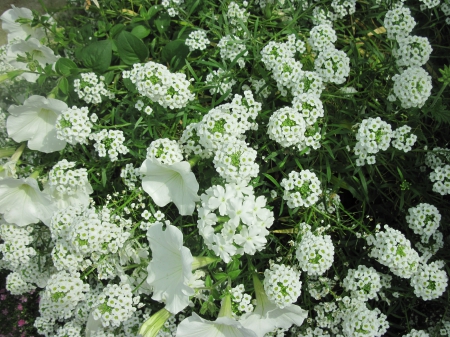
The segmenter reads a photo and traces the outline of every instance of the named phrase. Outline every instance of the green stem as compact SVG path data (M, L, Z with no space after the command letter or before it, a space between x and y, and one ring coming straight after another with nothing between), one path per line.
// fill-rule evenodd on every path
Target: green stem
M434 100L429 109L432 109L435 105L442 94L444 90L445 90L448 85L447 83L444 83L440 90L436 96Z

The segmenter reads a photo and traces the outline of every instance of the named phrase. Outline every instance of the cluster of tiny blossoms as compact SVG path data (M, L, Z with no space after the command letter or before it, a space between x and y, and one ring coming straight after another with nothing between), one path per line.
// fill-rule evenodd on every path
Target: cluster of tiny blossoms
M147 149L147 159L155 158L155 159L162 164L172 165L173 164L179 162L183 160L183 156L180 147L176 141L165 138L161 138L152 142Z
M118 327L123 322L132 316L136 309L133 305L133 302L139 302L139 297L133 297L132 289L129 284L123 284L119 285L113 284L108 284L103 290L101 294L97 297L94 303L93 318L100 321L104 327Z
M270 265L270 269L266 269L264 273L265 278L264 281L264 287L267 297L281 309L291 304L296 302L301 293L302 282L300 280L301 273L293 267L282 264L276 264L274 263Z
M78 95L78 97L88 103L98 104L102 102L102 96L111 99L115 98L115 94L107 90L104 82L105 80L104 76L99 77L94 73L81 73L81 79L74 79L74 90Z
M206 49L210 42L207 38L207 34L206 31L201 30L198 30L191 32L185 42L191 52L197 50L202 50Z
M287 201L287 205L291 208L302 207L309 207L313 205L318 201L322 191L319 180L315 174L308 170L303 170L300 172L293 171L289 173L288 178L284 178L280 184L280 186L284 188L284 192L283 199Z
M23 227L19 227L13 224L3 223L0 226L0 236L4 242L0 244L0 251L3 255L3 260L11 264L14 269L22 265L27 265L31 257L36 255L35 249L28 246L33 242L34 238L31 234L33 230L32 226Z
M398 49L393 51L393 54L396 59L396 62L399 67L419 67L425 64L429 59L432 49L430 44L427 38L423 37L415 36L409 36L402 36L396 39L399 45Z
M243 314L252 312L255 308L251 302L252 298L249 294L243 293L245 292L245 288L243 284L240 284L230 290L232 301L232 305L233 315L236 319Z
M387 37L390 39L397 39L400 37L404 37L410 34L416 23L412 16L409 8L401 6L397 6L386 13L384 21L384 26L387 31Z
M434 181L433 187L433 191L442 195L445 195L450 194L450 165L443 165L445 166L440 166L435 168L430 174L430 179L433 183Z
M89 119L88 112L89 112L87 107L78 108L74 106L65 110L59 115L56 121L57 138L65 141L72 145L78 144L88 144L88 138L91 133L91 129L94 123L97 119L95 114L92 114Z
M88 179L87 171L85 168L70 170L76 166L76 162L68 162L65 158L53 166L49 173L48 183L46 186L47 193L53 196L59 209L63 209L69 206L78 206L87 207L89 203L89 196L93 191Z
M406 221L411 229L417 234L421 236L421 240L423 243L427 243L429 239L436 231L439 226L441 216L438 210L435 206L425 203L421 203L416 206L408 209L408 213L409 213L406 217Z
M381 231L374 235L367 236L367 243L373 247L368 255L376 260L380 263L388 267L393 274L403 278L409 278L418 270L420 259L418 253L412 248L410 242L401 232L386 225L384 226L385 231Z
M225 187L219 185L215 185L206 190L201 196L201 201L202 205L198 209L199 218L198 223L199 233L204 239L206 245L227 264L231 259L231 257L237 254L241 255L246 254L253 255L258 251L264 249L267 242L266 237L269 233L268 229L274 221L273 212L266 208L266 198L263 196L255 197L252 187L243 185L231 184L226 184ZM221 230L216 230L219 225Z
M98 153L99 157L104 157L108 156L111 162L118 161L118 154L126 154L130 151L124 144L125 138L122 131L118 130L106 130L104 129L99 132L90 135L88 138L95 141L94 148Z
M190 101L194 99L194 95L190 90L190 82L186 79L186 75L181 73L172 73L163 65L150 61L144 64L134 63L132 71L123 71L123 77L131 80L131 82L135 84L137 89L140 94L158 103L163 107L173 109L179 109L185 107L188 103Z
M413 286L415 295L425 300L429 300L437 298L441 296L444 292L447 287L448 281L448 277L445 271L441 269L445 266L445 261L439 260L441 261L436 261L429 264L421 264L417 271L411 278L411 285Z
M367 267L363 265L359 265L357 269L349 269L348 273L343 282L343 286L346 290L351 292L351 296L355 298L359 298L364 301L370 299L374 299L377 295L382 286L380 277L376 270L372 267Z
M387 98L391 100L399 99L402 107L406 109L408 108L417 107L421 108L424 105L431 93L432 85L432 78L422 67L409 67L400 74L396 74L391 78L394 82L393 90L393 94Z
M394 130L392 134L392 139L391 145L395 148L402 151L407 152L411 151L412 147L415 143L417 139L416 135L411 133L411 129L412 128L407 125L405 125L401 127Z
M309 275L323 275L331 266L334 259L334 246L330 237L332 236L313 233L310 226L305 223L300 224L301 234L301 239L297 246L296 253L300 268Z
M392 136L393 136L391 127L387 122L382 121L380 117L364 119L360 124L356 137L357 142L354 149L355 154L359 156L356 161L357 166L363 166L367 160L367 164L374 164L376 160L374 155L380 151L385 150L389 147Z

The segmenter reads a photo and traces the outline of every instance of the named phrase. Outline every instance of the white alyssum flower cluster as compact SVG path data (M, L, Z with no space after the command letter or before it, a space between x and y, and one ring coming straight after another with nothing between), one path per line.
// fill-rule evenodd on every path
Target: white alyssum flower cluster
M436 147L431 151L427 151L425 158L425 163L429 168L434 169L440 166L444 166L446 164L450 164L450 149L446 148Z
M93 263L98 262L97 268L99 273L99 278L115 277L115 264L108 266L109 272L106 272L105 266L112 261L118 261L116 254L124 245L125 241L129 238L130 234L128 230L131 226L131 221L112 214L108 208L104 207L99 211L94 208L85 209L70 207L56 212L53 217L50 226L52 237L55 243L55 246L52 252L52 257L55 267L59 270L65 270L71 273L84 270L85 268ZM109 255L109 259L102 259L102 255Z
M159 138L151 143L147 150L147 154L146 158L150 159L154 158L155 159L162 164L172 165L172 164L183 161L183 157L182 152L178 143L174 140L170 140L166 138Z
M35 289L35 287L33 284L29 283L24 280L19 272L12 272L7 275L6 280L6 289L13 295L19 295L24 294Z
M344 83L349 74L350 70L350 65L349 67L350 60L346 53L341 50L339 50L334 47L330 47L321 51L317 57L314 61L314 68L317 73L321 76L324 82L329 82L337 84L341 84Z
M149 105L145 103L140 99L139 99L136 101L135 108L138 110L142 112L143 110L147 115L151 115L153 112L153 108ZM143 99L147 101L149 99L146 97Z
M319 52L326 49L334 47L334 43L336 42L337 38L335 30L331 26L327 24L322 24L313 27L310 32L310 37L308 41L314 51L319 51Z
M301 293L301 289L302 283L300 279L301 272L294 267L289 266L282 264L271 263L270 269L266 269L264 273L265 278L264 281L264 289L268 298L277 305L277 307L282 309L291 304L296 302Z
M416 135L411 133L411 127L407 125L403 126L398 128L393 131L392 136L393 141L392 139L391 145L395 148L402 151L407 152L411 151L412 147L415 143L417 139Z
M201 207L198 208L199 219L197 225L206 245L210 249L225 262L228 263L233 255L240 254L240 255L247 254L252 255L264 248L267 242L266 236L269 234L268 228L270 228L274 220L273 212L266 208L266 198L263 196L255 197L252 186L233 184L223 186L215 185L206 190L201 196ZM218 225L221 230L216 230Z
M365 302L358 299L351 299L347 297L342 300L346 308L342 310L342 329L344 336L361 337L365 337L369 336L374 337L380 337L385 334L389 326L386 315L382 314L380 310L377 308L373 310L369 310Z
M356 10L356 0L333 0L331 3L331 7L333 8L334 12L333 18L334 20L341 19L348 15L354 14Z
M89 182L87 170L85 168L69 170L76 166L76 162L68 162L65 158L53 166L49 173L48 181L45 187L45 192L53 197L58 208L63 209L69 206L74 206L87 207L89 204L89 196L93 191L93 190Z
M123 180L124 184L126 185L129 190L133 190L136 188L136 184L141 178L140 168L138 167L135 168L132 163L127 163L124 168L122 168L120 175Z
M206 49L210 42L207 38L207 32L203 30L196 30L192 32L191 32L185 42L191 52L197 50L202 50Z
M359 156L356 161L357 166L363 166L367 160L367 164L374 164L376 161L374 154L375 154L382 150L385 151L389 147L392 136L393 136L390 124L383 122L379 116L375 118L364 119L360 124L356 137L357 142L354 149L355 154Z
M184 3L184 0L163 0L161 3L166 10L167 8L167 14L168 12L169 16L174 17L179 14L179 11L181 7Z
M123 322L130 318L136 310L132 303L139 302L139 297L134 297L130 285L126 283L121 285L113 284L109 284L105 287L100 295L96 299L93 305L95 309L93 311L93 319L101 321L103 327L118 327Z
M317 277L317 275L309 275L308 282L308 286L307 287L310 294L314 299L319 300L320 300L330 293L330 292L336 284L336 281L332 279L323 276Z
M251 91L245 91L243 96L236 94L231 103L226 103L218 106L212 109L204 116L200 122L196 124L183 134L180 140L185 151L197 153L202 149L203 152L202 157L211 157L225 142L233 140L245 140L244 133L249 130L258 128L255 119L261 110L261 103L255 101ZM189 143L186 149L184 143Z
M0 226L0 236L4 242L0 244L0 251L3 255L2 260L8 262L12 268L17 268L22 265L27 265L29 262L31 257L36 255L35 248L28 246L33 243L34 239L32 234L33 230L33 226L19 227L13 224L1 223Z
M126 154L130 151L124 144L125 138L122 131L118 130L108 130L104 129L99 132L91 134L88 139L95 141L94 148L98 153L99 157L104 157L108 156L111 162L118 161L118 154Z
M407 334L402 336L403 337L429 337L430 335L426 332L423 330L410 329L412 330Z
M303 54L306 50L305 43L297 38L295 34L291 34L285 42L279 42L271 41L262 49L261 54L262 60L266 68L272 72L272 76L276 82L281 95L286 96L290 90L293 95L297 95L308 91L310 87L318 92L318 96L323 89L321 79L317 80L318 76L311 78L310 73L302 71L302 63L295 58L296 54Z
M232 302L233 317L237 319L239 317L243 314L253 312L255 306L251 303L253 298L248 294L245 293L245 288L243 284L240 284L235 287L230 289L231 298Z
M234 27L238 30L242 30L242 29L239 25L239 21L241 21L245 24L247 21L250 14L246 9L244 3L244 7L240 7L236 2L232 1L231 1L228 6L227 16L229 20L229 24Z
M311 226L303 222L300 226L301 239L297 246L296 253L300 268L309 275L315 275L319 276L324 274L332 265L334 258L334 246L330 236L311 232Z
M409 35L407 36L401 36L396 39L399 45L398 49L393 49L393 55L396 59L396 62L399 67L419 67L424 65L429 59L432 49L428 39L424 37L414 36Z
M322 191L320 186L320 182L315 173L308 170L303 170L299 172L293 171L289 173L288 178L284 178L280 184L280 186L284 188L284 192L283 199L287 201L287 205L291 208L302 207L309 207L313 205L318 201Z
M373 235L367 236L367 243L371 246L373 246L369 254L369 256L376 259L380 263L388 267L393 274L403 278L409 278L416 273L419 266L420 259L418 253L411 247L411 243L401 232L386 225L384 227L384 231L380 231Z
M388 11L385 16L384 22L384 26L387 31L387 37L392 40L409 35L416 24L414 18L412 17L410 9L406 7L400 5Z
M361 299L362 301L366 301L369 299L373 299L377 297L378 291L382 288L381 281L380 277L377 271L372 267L367 267L363 265L359 265L357 269L349 269L347 275L343 281L343 287L351 293L351 297Z
M306 128L306 124L302 116L297 109L289 107L284 107L275 111L271 116L269 120L267 132L270 138L278 143L283 147L297 146L301 146L304 141Z
M241 181L247 184L249 183L251 179L257 176L259 172L259 166L256 162L256 158L257 152L246 144L244 140L232 139L231 140L223 142L220 147L216 151L215 156L213 160L216 170L219 174L219 175L225 179L227 183L237 183Z
M57 117L55 126L57 134L57 139L63 140L72 145L81 144L87 144L89 135L90 135L93 124L90 119L88 115L89 111L87 107L78 108L75 106L62 111L60 115Z
M392 100L399 99L403 108L422 107L430 96L432 87L432 78L423 68L417 67L409 67L400 74L396 74L391 78L394 82L393 93L388 99Z
M78 97L88 103L98 104L102 102L102 96L111 99L115 98L115 94L107 90L105 83L105 76L98 76L92 72L87 73L81 73L81 79L74 79L74 90Z
M83 283L80 278L80 274L70 274L65 271L61 271L52 275L51 276L41 297L39 304L39 310L42 316L59 319L66 319L71 318L74 314L74 310L78 303L86 298L85 297L84 293L88 292L90 288L88 284Z
M181 73L171 73L168 68L161 64L150 61L144 64L137 63L133 65L133 70L122 72L123 78L128 78L135 84L137 89L140 94L158 103L163 107L173 109L180 109L186 106L190 101L194 99L194 95L190 89L190 82L186 79L186 75Z
M245 44L245 41L236 36L232 35L227 35L222 37L217 45L220 50L220 55L222 60L232 62L236 59L239 54L243 53L243 55L237 59L237 63L240 68L244 68L245 64L243 57L247 56L248 52Z
M430 174L430 179L433 183L434 181L433 187L433 191L442 195L445 195L450 194L450 165L446 165L437 167Z
M406 221L411 229L417 234L421 236L421 243L428 243L429 239L436 231L440 224L441 216L437 208L431 204L425 203L421 203L416 206L408 209L408 214L406 217Z
M445 262L441 260L426 264L421 264L417 271L411 278L411 285L413 286L415 295L425 300L430 300L435 299L441 296L444 292L447 287L448 281L448 277L446 273L443 269L445 265Z

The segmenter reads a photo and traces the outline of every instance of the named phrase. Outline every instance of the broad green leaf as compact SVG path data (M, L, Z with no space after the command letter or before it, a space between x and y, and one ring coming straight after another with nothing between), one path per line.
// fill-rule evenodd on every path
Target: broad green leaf
M114 26L113 26L110 31L110 35L112 39L114 39L125 29L125 25L123 24L118 24Z
M168 13L161 13L158 17L154 22L159 33L163 33L169 29L171 19Z
M86 68L90 68L97 72L102 73L106 71L111 64L112 54L112 44L111 40L104 40L100 41L96 41L85 47L81 51L81 59Z
M128 65L132 65L136 63L144 62L147 58L149 54L148 48L146 46L143 41L131 33L126 31L122 31L118 36L116 40L116 44L118 49L119 56L124 63Z
M164 47L161 52L161 58L164 63L169 63L172 71L176 71L182 68L185 64L186 57L189 53L189 49L186 45L184 40L178 39L177 40L171 41L166 45Z
M134 27L131 32L132 34L141 39L142 39L146 37L150 34L150 30L149 28L142 25L137 25L139 26Z
M77 69L78 68L76 64L71 60L66 58L59 58L55 65L55 69L58 74L64 76L68 76L72 74L73 74L73 69Z
M69 83L66 77L63 77L59 79L58 83L58 87L61 92L66 95L68 94L69 90Z

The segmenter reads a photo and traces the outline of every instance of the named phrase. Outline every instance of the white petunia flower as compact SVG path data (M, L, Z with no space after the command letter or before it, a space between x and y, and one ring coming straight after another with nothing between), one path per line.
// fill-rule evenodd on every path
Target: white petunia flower
M183 320L178 326L176 336L179 337L212 337L210 336L224 337L230 336L237 337L257 337L256 333L251 330L246 328L238 321L232 318L231 307L231 294L224 297L222 302L222 306L217 319L214 321L209 321L202 318L194 312L191 316Z
M22 77L29 82L35 83L40 75L37 71L39 67L43 68L48 64L53 64L59 59L50 48L42 44L36 38L30 38L30 39L10 45L7 51L6 60L10 65L17 69L28 71L22 74Z
M164 207L170 202L174 202L179 211L180 215L192 215L195 209L195 202L199 200L198 193L199 185L194 174L192 172L189 163L185 161L172 164L173 165L161 164L156 158L146 159L143 163L140 170L143 175L142 182L142 187L152 198L155 203L160 207Z
M6 11L0 16L0 20L2 21L2 29L8 32L8 41L10 42L15 39L24 40L28 37L39 39L39 40L45 37L45 31L40 27L37 28L33 27L28 23L20 23L16 21L19 19L26 19L30 21L34 18L31 10L23 7L19 8L11 4L12 8Z
M62 101L56 99L46 98L42 96L33 95L23 102L25 103L20 106L12 106L7 110L10 114L7 120L7 128L8 134L14 141L19 142L28 141L28 146L30 149L48 153L62 150L66 146L66 142L57 138L57 131L55 127L57 118L63 110L67 109L67 104Z
M194 295L194 290L187 285L192 276L192 264L194 260L190 251L187 247L183 246L183 235L181 231L173 225L167 224L165 230L163 230L163 224L160 222L151 226L148 230L147 234L152 252L152 259L147 268L148 272L147 283L154 288L152 299L166 303L166 309L175 315L186 307L189 303L189 297Z
M55 209L51 201L44 193L40 191L37 181L33 178L21 179L7 178L0 180L0 212L8 223L13 223L19 226L24 226L41 221L48 225Z
M297 305L291 304L281 309L273 302L269 300L265 292L262 283L254 273L253 280L257 300L257 304L253 313L243 315L240 320L242 325L255 332L258 337L263 337L270 332L277 328L289 329L294 324L298 326L301 326L306 318L308 313Z

